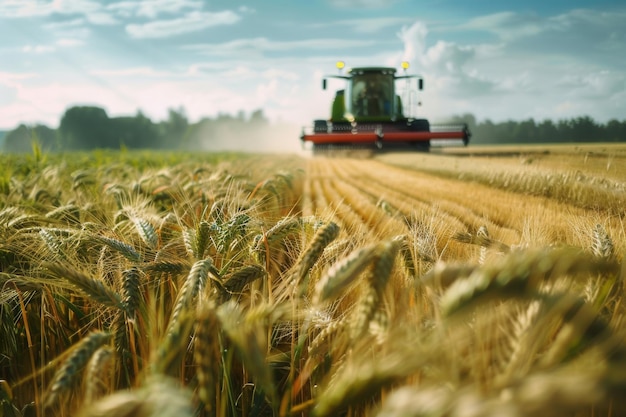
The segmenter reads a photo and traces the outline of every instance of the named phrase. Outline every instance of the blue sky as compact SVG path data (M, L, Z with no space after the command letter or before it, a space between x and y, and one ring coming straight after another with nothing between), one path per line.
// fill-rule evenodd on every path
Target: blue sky
M410 71L425 77L421 114L435 121L459 113L472 113L480 120L563 119L587 114L604 123L611 118L626 119L626 4L622 1L551 1L369 0L264 1L186 0L0 0L0 129L14 128L19 122L44 123L55 128L67 106L87 104L103 106L111 116L135 114L139 110L156 121L166 118L168 109L183 107L191 121L221 113L249 112L262 107L269 118L301 124L328 116L332 92L320 90L321 76L335 73L335 61L344 60L347 66L380 65L399 67L404 58L411 63Z

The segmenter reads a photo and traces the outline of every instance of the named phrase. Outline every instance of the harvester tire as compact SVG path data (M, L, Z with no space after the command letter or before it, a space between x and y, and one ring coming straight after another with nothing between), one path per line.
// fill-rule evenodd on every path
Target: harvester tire
M425 132L429 132L430 130L430 124L428 120L426 119L416 119L411 122L410 126L410 130L415 131Z
M326 120L315 120L314 123L313 129L314 133L327 133L328 131L328 124Z

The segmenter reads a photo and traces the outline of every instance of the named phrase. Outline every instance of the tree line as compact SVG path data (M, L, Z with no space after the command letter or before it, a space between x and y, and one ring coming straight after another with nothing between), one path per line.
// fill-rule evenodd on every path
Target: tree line
M460 116L455 116L449 123L467 123L472 135L471 144L504 144L527 143L531 144L544 143L576 143L599 142L626 142L626 119L621 121L614 119L610 120L606 123L599 123L589 116L583 116L555 121L548 119L536 121L532 118L520 121L509 121L494 123L488 119L479 122L471 113Z
M273 135L271 129L279 130L270 125L262 110L257 110L246 116L242 111L235 115L221 114L214 118L204 118L195 123L190 123L183 109L170 109L166 120L154 122L139 111L135 116L109 117L104 109L96 106L76 106L67 109L61 118L58 129L54 129L44 125L27 126L23 124L6 133L3 148L4 152L30 152L34 140L41 149L47 151L65 151L126 148L131 149L198 150L224 149L233 146L245 151L255 141L264 140ZM598 123L588 116L584 116L556 121L548 120L536 121L532 118L520 121L508 121L495 123L489 120L479 121L470 113L451 118L450 123L466 123L472 133L471 144L481 144L619 142L626 142L626 120L611 120L606 123Z
M76 106L67 109L61 118L59 126L56 130L42 124L29 126L23 124L6 133L3 148L5 152L29 152L32 148L32 144L35 140L41 149L47 151L78 151L98 149L149 149L186 150L207 149L207 143L226 132L235 131L242 135L250 135L267 127L269 123L262 110L253 111L248 118L242 111L235 115L221 114L214 118L204 118L195 123L190 123L183 109L170 109L166 121L154 122L139 111L135 116L109 117L104 109L96 106Z

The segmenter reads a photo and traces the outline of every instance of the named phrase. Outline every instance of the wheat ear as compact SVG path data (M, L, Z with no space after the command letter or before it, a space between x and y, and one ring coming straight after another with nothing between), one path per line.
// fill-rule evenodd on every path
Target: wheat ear
M63 247L63 243L56 235L52 233L48 230L42 228L39 232L40 237L41 237L49 251L55 256L55 259L63 260L67 260L67 256Z
M134 217L131 219L139 235L142 240L148 247L152 249L156 249L158 245L158 235L155 228L148 220L142 218Z
M94 300L106 306L113 307L119 309L123 309L122 299L120 295L105 285L102 281L92 278L85 274L74 269L57 264L46 264L44 267L60 278L64 279L72 284Z
M317 261L327 246L339 236L340 227L334 222L329 222L318 229L309 246L303 253L299 261L296 265L296 284L299 288L299 292L302 293L308 285L308 280L306 280L310 270Z
M592 251L594 255L600 258L610 258L614 256L614 247L612 239L601 224L597 224L593 230Z
M470 233L457 233L453 235L453 239L463 243L467 243L477 245L485 249L494 249L502 253L506 253L510 252L511 248L507 245L501 242L490 237L490 235L486 226L481 226L474 235Z
M621 338L615 334L608 324L599 316L598 312L581 298L570 294L545 295L544 300L548 303L553 313L563 318L563 324L555 340L548 351L542 355L542 366L550 366L564 362L592 346L599 347L607 359L616 363L623 362L626 357L626 350L623 345Z
M101 243L106 245L112 249L118 252L131 261L138 262L142 260L142 257L140 253L136 251L134 247L119 240L103 236L91 235L90 237L95 240Z
M85 391L85 402L88 403L93 401L103 396L107 391L111 376L112 362L114 357L113 350L110 346L106 345L100 347L93 355L89 361L87 367L85 374L85 382L86 386Z
M280 243L289 235L300 232L302 228L302 221L298 218L284 218L273 226L263 234L256 235L251 250L252 254L256 256L259 261L263 263L268 255L267 251L271 252Z
M193 417L198 415L195 410L189 390L181 387L177 381L160 376L152 376L145 381L142 386L131 391L121 391L102 398L94 403L88 404L78 413L78 417L154 417L158 416Z
M224 287L230 294L241 292L246 285L264 276L266 272L264 268L258 265L253 264L244 267L224 277Z
M219 306L217 312L221 325L229 340L234 346L242 359L246 369L255 381L259 389L267 395L271 404L276 406L277 388L274 382L273 373L266 360L267 344L265 326L262 322L266 321L267 311L262 313L251 311L244 316L240 306L231 300ZM261 316L264 320L256 320L253 316ZM272 311L275 306L268 306Z
M345 258L335 263L322 277L316 286L314 301L317 304L331 301L339 296L367 267L372 261L372 256L376 250L376 245L371 245L354 251Z
M410 246L409 237L405 235L398 235L393 238L393 240L399 243L399 251L401 256L407 273L411 278L415 278L417 273L417 269L414 257Z
M356 308L355 315L351 325L351 339L354 341L358 340L367 330L384 296L384 291L390 276L394 263L395 257L401 244L398 240L392 240L383 242L377 245L372 255L372 263L371 268L367 270L366 279L365 292Z
M80 225L80 208L73 204L67 204L69 205L60 206L49 212L45 216L46 218L64 222L69 224L76 225Z
M183 310L187 308L191 303L194 297L198 294L199 290L205 286L207 278L213 264L211 258L207 258L207 259L195 262L185 280L181 288L174 306L170 320L168 325L168 329L167 333L170 333L175 326L179 316Z
M595 258L576 250L568 249L543 249L539 250L514 252L497 263L474 270L468 278L455 281L441 298L441 307L444 315L451 315L471 305L475 305L478 301L494 297L526 297L535 295L541 283L548 279L569 274L601 273L606 272L619 273L619 265L615 262Z
M54 376L44 405L46 408L55 404L61 394L68 391L77 380L79 373L85 366L94 353L102 346L109 341L111 335L106 332L94 332L84 338L76 345L72 348L71 352Z
M374 361L362 360L362 363L349 364L342 369L340 373L335 375L323 392L317 397L317 401L312 411L312 417L325 417L345 415L346 409L353 405L358 405L370 401L375 394L401 380L412 373L425 360L413 352L411 357L398 351Z

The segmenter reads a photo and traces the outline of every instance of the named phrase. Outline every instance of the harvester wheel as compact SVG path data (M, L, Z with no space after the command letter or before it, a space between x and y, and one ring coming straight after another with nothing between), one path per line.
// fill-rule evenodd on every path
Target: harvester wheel
M430 130L430 124L428 120L426 119L416 119L412 121L410 125L410 129L413 131L429 132Z
M314 123L314 128L313 126L314 133L327 133L328 131L328 124L326 120L315 120Z
M429 152L431 146L430 141L426 141L428 142L412 142L411 145L415 151L420 152Z

